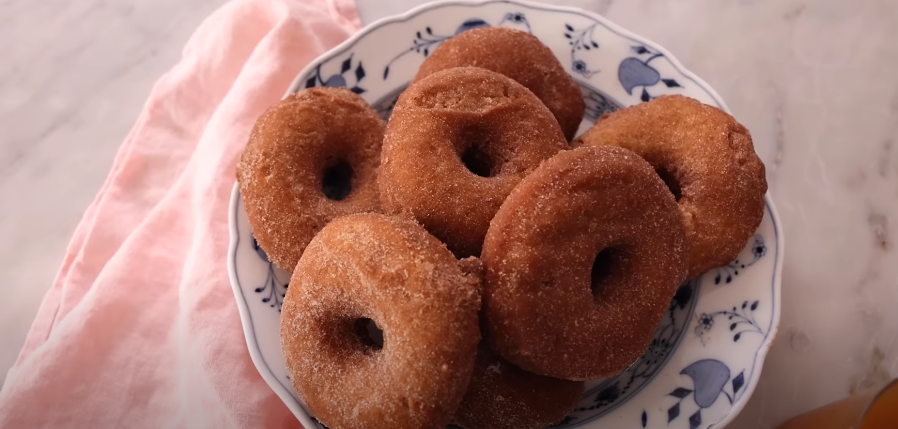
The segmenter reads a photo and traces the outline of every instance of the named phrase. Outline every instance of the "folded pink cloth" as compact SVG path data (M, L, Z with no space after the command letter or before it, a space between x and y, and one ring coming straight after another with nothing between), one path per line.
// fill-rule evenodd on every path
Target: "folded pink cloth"
M185 47L182 60L157 82L136 124L117 155L110 176L76 230L58 277L44 300L19 357L0 392L0 428L300 428L299 423L261 378L250 360L227 272L228 204L235 177L235 167L256 117L280 98L296 74L315 57L347 38L359 25L353 0L238 0L224 6L204 22Z

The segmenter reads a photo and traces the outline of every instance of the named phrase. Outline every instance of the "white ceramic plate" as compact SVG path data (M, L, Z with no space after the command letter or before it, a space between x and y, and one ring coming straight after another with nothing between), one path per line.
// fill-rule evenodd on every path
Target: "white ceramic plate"
M729 422L741 410L756 386L765 356L778 328L780 305L780 280L783 252L782 228L769 197L762 224L737 260L682 285L646 354L624 372L612 378L590 382L576 410L557 427L634 428L718 428ZM311 63L295 80L287 94L312 86L346 86L357 92L387 119L399 94L405 88L426 56L450 36L468 29L486 26L507 26L532 33L549 46L582 89L588 106L581 133L604 113L664 94L682 94L728 110L713 89L686 69L663 48L616 25L595 14L577 9L516 1L447 1L428 4L396 17L379 20ZM235 185L230 208L231 241L228 258L230 275L251 356L261 375L308 429L320 425L307 411L292 389L279 343L280 310L290 275L273 266L254 240L239 191Z

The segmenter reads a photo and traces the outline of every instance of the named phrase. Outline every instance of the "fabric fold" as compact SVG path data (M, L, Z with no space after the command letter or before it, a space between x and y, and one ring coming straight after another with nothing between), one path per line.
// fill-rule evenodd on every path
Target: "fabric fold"
M238 0L227 4L205 20L184 48L182 60L157 81L136 123L117 154L110 175L76 229L61 268L36 317L25 344L0 393L0 428L281 428L302 426L258 374L250 359L227 274L228 222L227 210L237 162L256 118L281 97L298 72L314 58L341 42L360 27L352 0Z

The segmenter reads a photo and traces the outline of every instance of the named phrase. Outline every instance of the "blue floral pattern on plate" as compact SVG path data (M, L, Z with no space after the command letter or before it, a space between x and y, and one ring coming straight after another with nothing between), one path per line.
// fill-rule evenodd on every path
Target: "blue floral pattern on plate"
M688 376L692 381L693 389L678 387L670 392L669 396L678 398L678 401L667 409L667 424L669 425L681 416L681 409L688 409L688 404L683 404L684 399L691 396L697 409L688 416L689 429L698 429L702 423L702 409L710 408L723 394L731 405L744 384L744 373L741 372L731 380L732 394L725 391L726 386L731 374L730 368L724 363L716 359L704 359L695 362L683 369L679 374Z
M746 252L744 250L737 259L726 265L715 269L716 274L714 280L715 285L724 284L728 284L732 282L735 277L739 275L740 271L750 267L766 254L766 247L763 236L756 234L746 248L751 252L748 257L744 256ZM748 258L752 258L747 263Z
M430 26L424 27L424 31L417 31L412 46L398 54L390 60L384 68L383 75L383 79L387 80L389 76L390 66L397 60L408 54L413 52L421 54L426 58L434 50L445 41L453 36L472 29L491 26L488 22L480 18L471 18L462 22L455 30L452 35L443 35L435 34ZM507 26L522 31L530 32L530 25L523 13L517 12L510 12L505 14L498 24L498 26Z
M582 29L576 29L569 24L565 23L564 37L569 39L571 68L575 72L582 75L587 78L599 72L599 70L590 70L585 61L577 58L577 52L583 50L587 51L599 49L599 45L595 40L592 33L598 24L596 23L588 26Z
M640 45L631 47L636 55L623 59L618 68L618 79L628 94L632 94L634 89L641 86L643 88L639 99L644 102L650 100L656 97L649 94L648 88L657 85L660 81L668 88L676 88L681 87L678 81L672 78L662 78L658 70L650 64L653 60L665 57L663 53L655 52L644 46ZM644 60L640 57L648 55Z
M575 411L555 427L567 427L704 428L725 424L741 409L757 382L763 360L778 325L782 237L773 205L768 199L763 223L737 260L681 285L644 355L622 373L608 379L590 381ZM548 46L580 86L587 106L581 131L606 113L666 94L681 94L727 109L711 88L684 68L663 48L632 34L591 13L515 0L495 1L457 1L429 5L369 28L316 60L300 73L288 93L315 86L346 86L361 96L386 119L422 62L449 37L476 27L503 26L530 32ZM230 273L251 356L262 376L306 427L323 427L306 411L290 385L278 342L279 310L288 287L289 274L273 266L253 238L239 192L235 186L230 214L232 239L229 260Z
M358 61L354 67L351 53L346 59L342 61L340 71L331 75L326 80L322 77L320 64L316 69L314 75L306 79L305 88L309 88L318 86L337 87L347 87L353 92L357 94L365 93L365 89L360 86L361 82L365 77L366 73L361 61ZM346 75L354 68L354 72L349 73L348 79L354 79L354 84L350 85Z
M411 53L421 54L425 58L445 41L453 36L472 29L492 26L481 18L471 18L461 22L451 35L436 34L430 26L425 26L423 30L416 31L412 45L392 58L383 69L383 81L388 79L391 65L398 60ZM348 85L344 74L352 69L352 54L341 63L340 73L336 73L325 79L321 76L321 63L316 67L314 75L307 79L304 88L309 88L317 86L348 87L355 93L360 94L366 91L360 85L366 74L360 61L356 67L355 82L353 86ZM406 87L404 86L371 104L384 120L388 119L399 96ZM519 12L510 12L505 14L499 22L497 26L506 26L520 30L530 32L530 26L524 14Z
M259 245L254 236L252 238L252 246L258 255L268 266L267 274L262 285L254 289L255 293L262 294L261 302L280 312L289 283L280 280L278 272L274 264L270 262L265 252Z
M709 331L714 327L715 319L719 316L726 316L728 326L733 335L732 340L736 343L745 333L756 333L763 336L767 334L754 318L754 313L758 308L760 301L756 300L752 302L748 301L742 301L741 307L733 306L731 310L723 310L710 313L702 313L698 318L698 322L694 330L696 337L697 335L704 346L705 340L705 333Z

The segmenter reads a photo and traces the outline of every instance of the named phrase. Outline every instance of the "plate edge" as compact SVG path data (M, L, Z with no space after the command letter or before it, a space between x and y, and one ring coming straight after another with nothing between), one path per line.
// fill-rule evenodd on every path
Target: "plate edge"
M675 68L705 90L724 112L732 114L726 103L713 87L686 67L664 47L613 22L597 13L576 7L551 5L524 0L439 0L415 7L401 14L381 18L369 24L350 37L313 60L298 73L285 92L284 98L293 93L301 86L302 78L309 74L317 65L331 59L376 29L390 23L405 21L430 9L454 5L477 6L493 3L513 4L540 10L582 14L594 19L620 34L652 47L665 55ZM761 365L752 375L741 401L733 406L725 416L709 427L721 428L732 422L741 412L754 394L770 349L777 336L781 317L782 296L782 270L785 247L783 228L772 197L768 190L763 199L770 212L776 237L777 254L773 276L774 304L780 303L774 309L771 322L770 334L755 355L755 362L760 361ZM260 368L261 354L257 344L250 343L250 339L255 340L252 324L248 319L248 306L236 280L235 258L230 258L239 240L236 229L236 214L239 185L235 183L229 215L229 225L231 232L228 263L232 286L237 300L244 332L251 357L257 369L275 392L300 419L304 425L311 424L301 417L308 417L308 413L301 408L296 412L297 401L290 393L285 391L266 365L264 371Z
M235 182L231 194L228 217L230 238L227 257L229 278L241 320L245 340L250 357L256 369L266 383L299 420L305 428L314 428L318 427L316 423L312 421L307 411L303 409L299 402L279 382L261 355L261 350L255 337L254 328L246 300L237 277L236 266L236 253L240 240L237 219L237 212L241 196L239 188L239 182Z
M777 252L773 274L774 306L769 334L756 353L754 360L762 364L753 373L750 379L746 384L746 391L741 401L734 405L726 415L717 422L707 428L723 428L733 421L743 410L751 399L758 385L766 363L766 358L778 335L781 316L782 298L782 273L785 251L785 243L783 229L779 216L769 190L764 197L765 203L770 213L776 239L776 246Z

